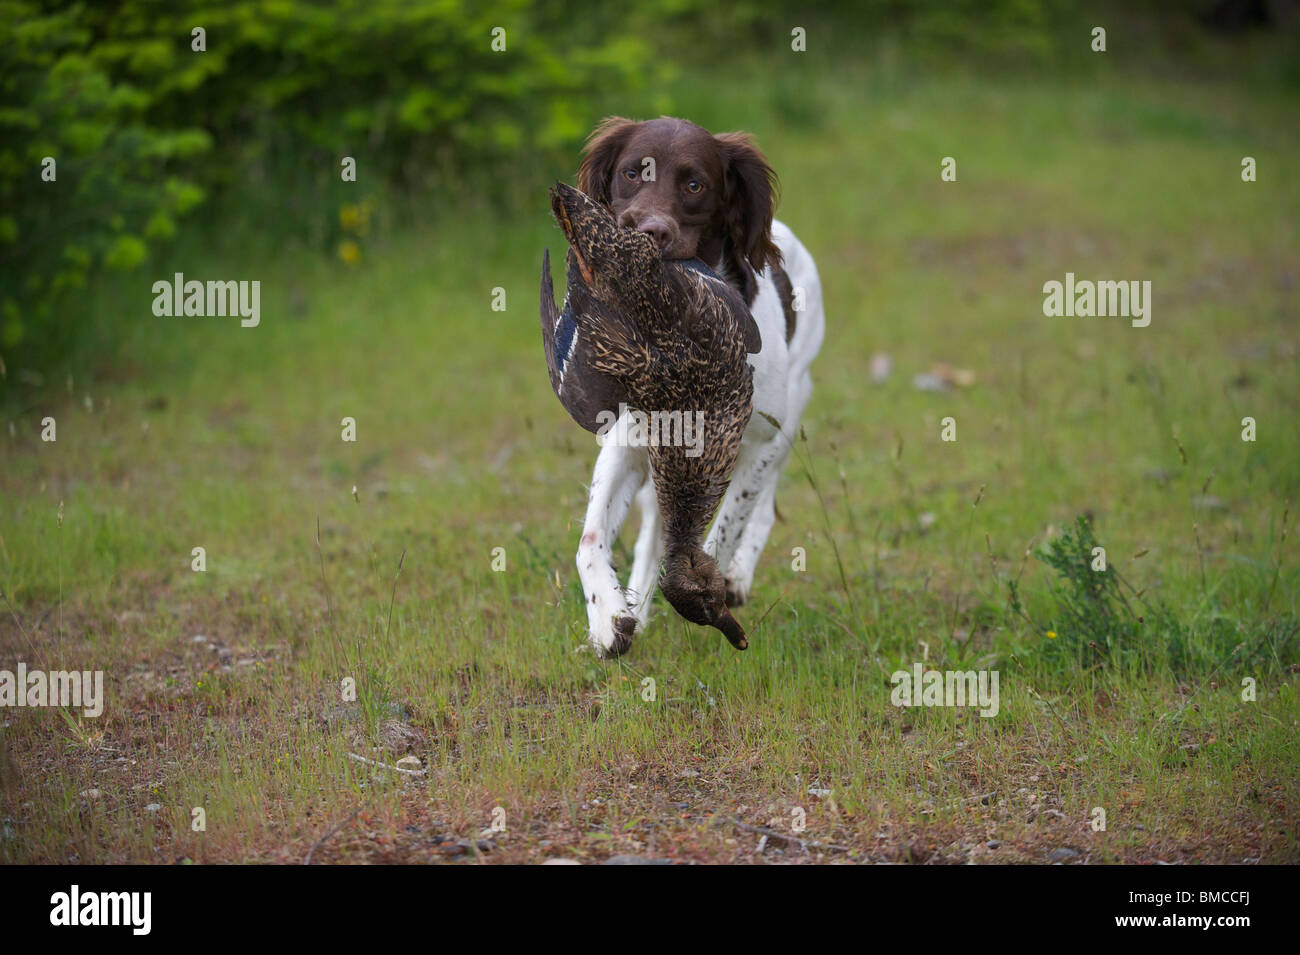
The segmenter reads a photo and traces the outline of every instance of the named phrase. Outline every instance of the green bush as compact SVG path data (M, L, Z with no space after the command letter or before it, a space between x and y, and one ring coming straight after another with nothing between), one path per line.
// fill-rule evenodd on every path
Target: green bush
M1244 625L1239 615L1211 608L1189 621L1178 616L1168 605L1134 588L1107 558L1103 569L1093 550L1099 546L1089 519L1079 515L1072 530L1066 530L1037 556L1056 571L1046 640L1040 644L1040 656L1049 671L1072 670L1099 666L1148 673L1165 669L1177 676L1249 673L1269 669L1296 652L1300 628L1295 620L1284 615ZM1018 592L1012 588L1012 610L1021 611Z
M458 0L435 4L388 0L349 0L331 5L253 0L216 5L160 0L69 6L29 0L0 0L0 353L12 365L47 366L65 352L78 332L78 309L65 307L68 291L83 287L94 269L137 269L199 203L231 195L244 229L296 229L299 235L326 237L339 209L319 199L339 180L343 156L356 158L360 198L382 186L428 194L446 193L471 171L509 164L541 171L551 156L569 156L593 124L601 98L654 80L656 72L642 22L605 6L575 16L565 4L507 0L489 6ZM55 181L41 180L44 158L54 159Z
M34 2L0 2L0 73L4 97L0 106L0 300L0 349L11 354L34 339L47 348L63 346L75 329L52 321L67 292L83 287L94 268L132 269L144 262L149 243L172 235L177 220L202 199L203 188L176 170L211 147L211 137L200 128L160 129L146 118L154 97L142 84L114 76L97 53L94 35L81 8L51 11Z

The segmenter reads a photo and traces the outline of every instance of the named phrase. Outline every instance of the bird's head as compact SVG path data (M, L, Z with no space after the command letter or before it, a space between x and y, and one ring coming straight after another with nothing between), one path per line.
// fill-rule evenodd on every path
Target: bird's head
M726 583L716 561L697 546L669 552L665 560L660 585L666 599L682 617L693 623L713 627L721 631L736 649L743 650L748 646L747 636L726 605Z
M552 212L573 252L582 279L600 299L610 301L626 301L651 288L663 268L659 253L652 236L619 225L608 209L578 190L558 181L550 191Z

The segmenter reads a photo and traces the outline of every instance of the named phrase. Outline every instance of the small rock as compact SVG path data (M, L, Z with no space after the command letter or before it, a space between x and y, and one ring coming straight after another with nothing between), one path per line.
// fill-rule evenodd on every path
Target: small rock
M159 811L163 808L161 804L157 803L150 803L144 807L145 811L155 813Z
M396 760L396 768L413 771L418 771L423 767L420 759L412 755L408 755Z
M611 857L605 860L604 865L671 865L675 863L671 860L626 854L619 854Z
M889 355L882 353L877 353L870 359L869 372L871 381L875 384L882 384L887 381L892 372L892 361Z
M940 362L932 365L928 373L923 373L914 377L914 384L922 390L936 390L947 391L954 385L963 388L974 386L976 379L975 373L969 369L957 368L947 363ZM923 387L919 382L923 378L929 386L938 383L938 387Z
M999 848L1003 843L999 840L991 840L985 843L987 848L991 850L995 850Z
M444 855L453 856L465 855L476 849L480 852L489 852L496 848L495 843L490 840L479 840L457 839L453 841L442 841L435 844L436 850Z
M1048 861L1053 863L1060 862L1064 862L1079 857L1078 851L1067 847L1062 847L1054 850L1048 855Z
M379 733L379 742L382 748L388 752L394 754L404 752L422 742L419 732L407 722L397 719L386 719L381 722Z
M914 387L918 390L930 392L942 392L948 390L948 385L943 379L936 375L929 373L919 373L914 376L913 383Z
M540 864L545 865L581 865L581 863L575 860L566 858L549 858Z

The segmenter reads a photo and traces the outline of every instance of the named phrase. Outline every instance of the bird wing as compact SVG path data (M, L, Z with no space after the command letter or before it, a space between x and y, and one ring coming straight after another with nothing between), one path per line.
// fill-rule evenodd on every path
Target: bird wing
M626 387L614 376L597 367L590 334L583 329L605 325L601 312L608 311L593 298L578 273L578 267L571 250L568 257L568 288L562 308L556 308L548 251L544 253L540 298L541 329L549 376L553 391L572 418L587 431L597 433L608 419L602 420L602 413L612 412L616 418L628 400Z

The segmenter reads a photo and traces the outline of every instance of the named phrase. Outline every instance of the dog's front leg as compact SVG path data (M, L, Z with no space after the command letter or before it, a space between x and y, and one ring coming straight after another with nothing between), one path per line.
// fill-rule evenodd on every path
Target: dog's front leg
M597 459L590 486L588 506L576 561L584 592L589 625L588 640L602 656L617 656L630 648L636 624L612 563L612 547L636 493L646 481L648 470L648 456L644 448L625 447L611 441L603 447Z

